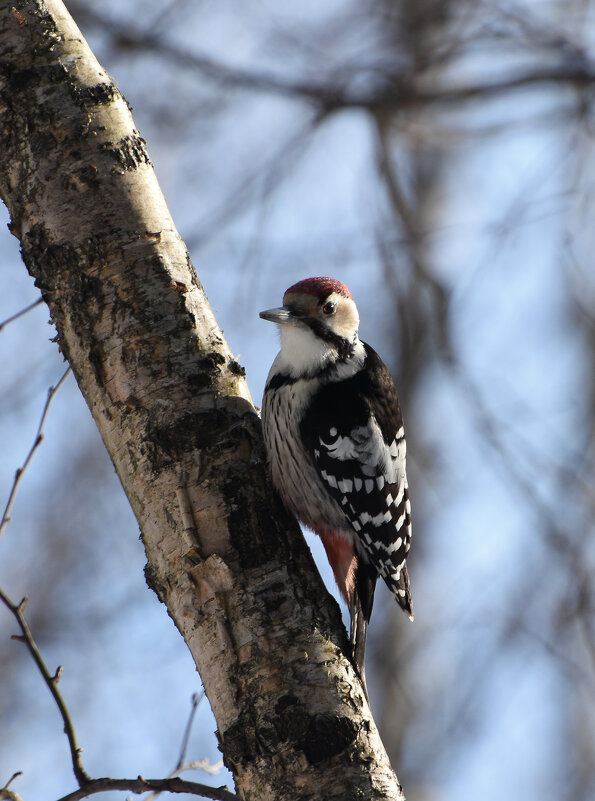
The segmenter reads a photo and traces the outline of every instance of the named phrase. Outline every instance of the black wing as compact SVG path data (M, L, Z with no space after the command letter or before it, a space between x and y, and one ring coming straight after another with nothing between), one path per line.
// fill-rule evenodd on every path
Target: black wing
M354 531L356 552L381 575L408 616L413 617L408 575L405 561L410 547L411 531L410 505L405 467L405 441L401 414L395 387L387 369L374 350L365 344L366 359L363 369L350 378L324 386L316 395L305 417L308 421L308 428L302 423L302 435L312 458L329 493L341 507L350 528Z

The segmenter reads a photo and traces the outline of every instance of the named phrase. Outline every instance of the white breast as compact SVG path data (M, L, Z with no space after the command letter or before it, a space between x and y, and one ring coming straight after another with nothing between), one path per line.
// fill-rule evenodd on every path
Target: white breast
M302 416L318 383L311 379L301 379L265 393L262 410L263 431L273 482L288 509L292 512L306 525L316 531L322 528L343 531L351 538L352 534L344 514L335 500L329 495L310 457L301 444L300 427ZM271 373L277 373L274 363Z

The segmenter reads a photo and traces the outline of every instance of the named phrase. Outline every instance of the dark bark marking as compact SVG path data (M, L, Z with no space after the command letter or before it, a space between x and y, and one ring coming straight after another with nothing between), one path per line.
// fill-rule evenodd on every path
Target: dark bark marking
M354 720L345 716L314 715L305 735L298 744L311 764L317 765L341 753L349 746L353 744L357 736L358 728Z
M307 707L294 695L288 694L280 698L275 705L275 717L254 729L240 723L230 728L223 737L226 755L232 762L239 761L254 760L259 753L278 749L279 743L284 743L303 753L310 764L316 767L342 753L355 742L358 732L358 727L355 721L345 716L325 714L310 714Z
M125 137L116 144L108 142L101 145L101 150L111 156L117 164L112 171L129 171L137 169L142 164L151 164L145 140L136 133Z
M218 376L220 372L220 366L225 363L225 359L223 355L216 351L212 351L204 356L196 362L197 372L188 376L187 381L192 389L198 389L210 387L213 383L214 378Z
M233 374L242 378L246 376L245 368L236 361L233 360L228 363L228 370Z
M71 94L76 104L82 108L87 109L91 106L107 104L120 94L116 86L113 82L100 82L92 86L81 87L80 84L71 83Z

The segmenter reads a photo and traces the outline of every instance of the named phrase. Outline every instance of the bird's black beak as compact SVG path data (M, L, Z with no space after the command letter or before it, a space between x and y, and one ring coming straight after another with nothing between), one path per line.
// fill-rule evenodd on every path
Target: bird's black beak
M284 306L282 307L261 311L259 315L262 319L276 323L280 325L291 323L293 322L295 318L293 312L289 307Z

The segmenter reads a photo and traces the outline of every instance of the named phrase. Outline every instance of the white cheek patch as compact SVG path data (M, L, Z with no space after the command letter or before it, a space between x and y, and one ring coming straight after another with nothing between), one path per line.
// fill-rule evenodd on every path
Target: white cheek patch
M324 368L330 360L336 358L336 350L327 342L315 336L316 335L308 328L297 323L280 325L281 343L281 350L274 363L275 371L296 378L315 372Z

